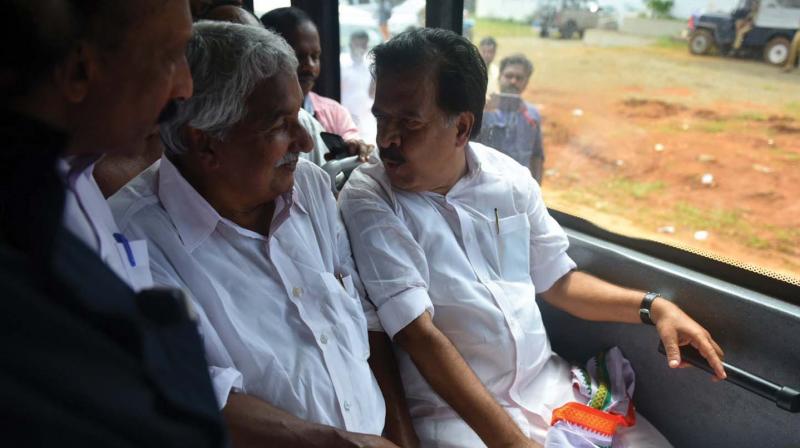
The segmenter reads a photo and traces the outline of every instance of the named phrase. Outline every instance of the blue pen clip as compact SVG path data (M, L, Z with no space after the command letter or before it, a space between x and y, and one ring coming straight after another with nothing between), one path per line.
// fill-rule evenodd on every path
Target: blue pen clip
M114 233L113 235L115 239L118 243L122 244L125 249L129 262L132 267L136 267L136 261L131 248L128 240L123 234L119 233Z

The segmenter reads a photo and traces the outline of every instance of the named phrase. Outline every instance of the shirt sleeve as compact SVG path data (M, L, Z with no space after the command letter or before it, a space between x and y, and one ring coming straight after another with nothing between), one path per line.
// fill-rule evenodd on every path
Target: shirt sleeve
M157 252L155 259L151 259L151 269L155 285L183 289L190 298L194 313L197 317L198 330L202 339L208 364L208 369L216 399L220 409L224 408L231 392L243 392L243 376L235 367L231 358L217 333L211 324L204 311L187 288L183 287L178 280L177 274L170 274L171 270L163 268L158 259Z
M377 310L377 315L385 331L391 338L426 311L433 315L433 307L428 291L428 271L426 257L408 229L389 204L368 182L351 179L340 195L340 208L350 239L355 261L367 294Z
M555 220L549 214L542 197L540 186L530 177L529 203L527 211L531 227L530 242L531 277L537 292L541 293L551 288L556 281L577 267L574 261L568 256L567 252L569 241L565 232Z

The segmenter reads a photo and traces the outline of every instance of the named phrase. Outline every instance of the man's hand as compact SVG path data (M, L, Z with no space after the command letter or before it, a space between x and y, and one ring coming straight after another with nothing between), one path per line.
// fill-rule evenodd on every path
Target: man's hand
M349 154L352 156L356 155L359 156L359 162L367 162L370 155L374 152L375 146L367 143L362 140L357 140L347 140L346 142Z
M720 347L705 329L670 301L658 297L652 304L651 313L651 318L655 324L666 351L669 367L674 368L689 366L681 361L679 346L691 345L699 351L713 369L718 380L722 380L727 377L722 364L724 353Z

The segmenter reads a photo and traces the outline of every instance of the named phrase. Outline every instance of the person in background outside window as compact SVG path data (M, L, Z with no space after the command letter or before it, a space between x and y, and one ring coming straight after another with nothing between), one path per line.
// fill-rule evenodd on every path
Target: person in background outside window
M481 56L487 67L488 78L487 89L487 96L498 91L498 86L497 82L499 74L499 70L496 64L492 63L495 59L498 45L495 39L491 36L487 36L480 41L479 50Z
M390 0L378 0L378 7L377 11L379 27L382 36L384 41L389 40L391 36L389 29L388 22L391 17L392 13L392 5Z
M524 101L520 96L527 86L534 69L532 63L521 53L504 58L501 62L499 80L500 94L491 94L487 103L481 132L476 141L483 143L508 155L525 167L529 167L534 178L541 185L542 181L544 154L541 127L541 118L538 110L532 105Z
M364 31L356 31L350 35L349 53L341 56L341 85L342 105L346 107L352 115L362 137L368 142L374 142L377 126L371 111L374 94L374 84L366 57L369 44L369 35Z
M276 32L284 38L294 50L299 63L298 70L298 77L304 96L303 108L310 113L322 124L326 131L340 136L345 140L350 155L358 155L365 161L373 151L375 147L363 141L360 135L359 131L347 109L333 99L321 96L311 91L320 73L320 60L321 50L319 34L316 26L306 13L300 9L292 7L274 9L263 15L261 20L265 27Z
M754 25L755 17L758 13L759 5L760 4L759 0L747 0L744 5L744 7L734 12L736 33L734 42L732 46L732 52L735 53L740 49L747 34L753 29Z

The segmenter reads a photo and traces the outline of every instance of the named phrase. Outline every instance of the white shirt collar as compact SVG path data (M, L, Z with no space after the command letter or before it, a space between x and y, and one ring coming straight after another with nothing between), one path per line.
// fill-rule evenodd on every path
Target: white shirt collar
M216 228L217 224L221 222L232 227L238 232L246 236L262 238L257 233L244 229L231 221L222 217L195 189L182 175L165 154L161 160L158 182L158 196L164 207L177 228L179 235L188 252L192 252L207 239ZM294 202L294 189L276 198L276 206L269 234L271 235L279 226L289 218L292 207L297 204L297 211L308 214L300 202Z

